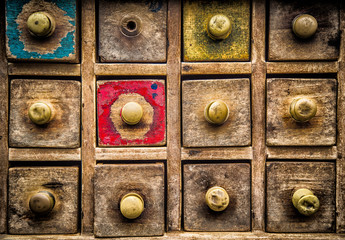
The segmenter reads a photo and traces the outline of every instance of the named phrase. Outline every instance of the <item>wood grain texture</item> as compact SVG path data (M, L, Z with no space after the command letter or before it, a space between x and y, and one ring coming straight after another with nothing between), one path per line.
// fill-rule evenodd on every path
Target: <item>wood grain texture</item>
M338 155L338 150L336 146L330 147L322 147L318 146L320 147L268 147L267 150L267 158L270 159L277 159L282 160L287 159L316 160L333 160L337 159Z
M251 72L251 63L235 62L221 63L217 63L209 62L207 63L182 63L182 75L197 75L218 74L250 74Z
M10 168L9 173L9 219L8 226L10 234L61 234L76 233L78 229L78 208L79 170L75 167L58 167L50 168L31 167L27 168ZM48 191L55 196L55 205L52 211L47 216L37 216L30 211L29 202L31 196L40 191Z
M80 76L80 64L62 64L40 63L41 64L34 63L9 63L8 66L8 74L17 76L20 75L43 76L55 76L59 77L64 76Z
M99 0L99 57L101 62L166 62L166 34L167 2L163 0L158 1L130 0L124 2L119 0L115 1L105 0ZM139 22L141 22L141 30L139 34L135 36L127 36L120 31L125 17L127 17L136 23L136 28L139 28ZM132 20L136 18L138 20Z
M80 148L74 149L57 149L37 148L10 148L9 151L9 161L23 161L27 162L32 161L45 161L43 162L50 161L81 161L81 150Z
M285 1L274 0L270 1L269 22L269 50L268 57L270 61L295 60L336 60L339 54L339 5L338 1L321 0L316 2L311 0L303 1L296 0L287 2ZM292 21L298 14L309 14L315 17L318 22L318 28L316 33L311 39L300 39L296 37L292 30Z
M95 207L95 213L94 232L96 237L142 236L148 236L163 235L164 231L164 169L163 164L155 164L127 165L98 165L95 169L94 195ZM122 197L130 192L134 192L140 195L144 201L144 210L138 218L131 220L124 218L120 212L119 205Z
M229 148L182 148L181 153L181 159L184 160L198 160L196 161L203 160L251 160L253 157L253 152L252 147L233 147Z
M249 79L218 79L216 80L196 80L184 81L182 84L182 115L183 137L183 146L188 147L225 146L246 146L251 144L250 98ZM204 109L209 102L219 99L223 101L227 104L230 111L229 119L223 124L219 126L212 125L205 120L204 115Z
M139 76L137 75L144 76L165 76L167 73L167 65L165 64L141 64L119 63L113 64L109 63L105 64L100 63L96 63L95 66L95 75L100 76L118 76L116 75L125 76Z
M250 220L251 216L250 209L250 165L245 163L236 163L232 164L194 164L196 165L187 164L183 166L184 186L183 188L184 192L184 229L187 231L250 231ZM205 195L208 189L215 186L223 187L227 191L230 200L227 208L221 212L215 212L210 209L205 202Z
M335 232L335 164L330 162L327 163L323 162L269 162L267 165L267 194L266 198L267 208L267 226L266 231L271 232ZM312 191L318 198L320 202L320 209L314 215L307 217L300 214L294 207L291 200L293 193L300 188L306 188Z
M97 161L102 161L123 160L166 160L167 158L167 148L165 147L152 147L148 148L147 147L143 148L96 148L96 157Z
M336 101L337 83L335 79L297 79L284 78L280 79L267 79L267 145L274 146L321 146L334 145L336 142ZM316 116L309 121L304 123L296 122L290 115L289 110L291 102L297 97L307 97L316 101L317 107L317 111Z
M237 0L228 2L224 1L206 1L184 0L183 17L183 39L184 43L183 48L183 57L184 61L249 61L249 52L250 32L249 28L250 22L250 5L249 1L237 1ZM232 29L229 37L221 41L212 40L208 35L207 30L208 21L214 14L224 14L230 19Z
M267 73L270 74L307 74L312 73L310 74L323 73L337 73L338 69L339 69L338 62L268 62L267 65Z
M60 1L56 0L49 2L42 0L32 0L30 1L21 0L17 1L6 1L6 24L7 55L10 60L24 60L29 61L33 60L38 61L56 61L78 62L79 51L78 48L78 36L77 5L75 0L70 0ZM33 13L40 11L47 12L55 19L56 27L52 36L43 39L35 38L30 34L26 24L28 17Z
M80 82L75 81L53 80L41 80L15 79L11 81L10 120L9 143L11 147L43 147L66 148L75 148L80 146ZM32 103L43 101L52 106L52 110L55 115L49 123L44 125L37 125L32 122L28 116L28 110Z

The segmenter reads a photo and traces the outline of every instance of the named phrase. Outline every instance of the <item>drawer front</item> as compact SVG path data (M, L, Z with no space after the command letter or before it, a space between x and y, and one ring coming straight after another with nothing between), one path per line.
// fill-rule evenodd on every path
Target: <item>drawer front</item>
M267 145L274 146L307 146L334 145L336 142L336 102L337 84L335 79L267 79ZM290 107L295 99L306 99L313 102L316 107L316 115L309 120L305 122L296 121L291 115ZM302 108L299 110L302 115L304 110L310 110Z
M326 162L268 162L267 167L267 231L272 232L335 232L335 163ZM297 189L309 189L319 200L319 210L310 216L301 215L294 206L292 202L292 196Z
M10 120L9 143L11 147L42 147L65 148L75 148L80 146L80 82L63 80L41 80L19 79L15 79L11 81L10 104ZM38 104L43 103L47 109L43 110L45 111L51 111L46 123L42 122L46 116ZM37 120L32 120L33 117Z
M164 169L163 164L141 164L139 165L100 165L95 167L95 181L94 185L95 195L95 207L94 230L96 237L140 236L146 236L163 235L164 231ZM131 219L126 218L122 213L121 201L129 193L138 194L144 203L144 209L138 218Z
M10 60L25 60L48 61L71 62L78 62L79 49L78 42L78 35L77 7L76 0L68 0L62 1L54 0L50 1L34 0L29 1L25 0L12 1L6 0L6 21L7 55ZM35 18L32 14L40 12L44 14ZM38 24L45 30L34 28ZM31 29L29 26L30 20L34 26ZM44 26L45 23L50 25Z
M98 104L98 132L99 146L148 146L152 145L159 146L164 145L166 141L165 102L165 86L164 81L156 80L142 80L136 81L99 81L97 94ZM142 110L141 114L142 118L138 118L139 122L135 124L129 124L123 120L125 105L133 101L141 106Z
M78 231L78 194L79 171L77 167L19 167L9 169L9 193L8 229L10 234L72 234ZM48 193L54 202L51 210L44 213L36 211L42 209L45 199L42 200L38 195Z
M337 60L339 53L340 42L339 19L339 1L326 1L326 0L314 2L315 1L286 1L272 0L270 1L269 20L269 60L277 61L288 60ZM307 14L313 16L317 22L318 28L313 36L301 35L308 38L302 38L298 31L296 35L292 29L294 18L302 14ZM302 33L307 30L301 29Z
M246 163L233 163L229 164L187 164L183 166L184 185L183 189L184 219L184 229L187 231L250 231L250 220L251 216L250 211L250 165ZM212 210L205 202L205 197L208 191L213 187L221 187L227 192L229 201L228 206L223 210L217 209L217 211ZM219 195L211 195L215 192L209 192L211 198L215 198ZM223 204L224 198L219 201Z
M167 2L162 0L158 1L146 1L142 0L138 1L134 0L124 1L99 0L99 57L101 62L166 62L166 34Z
M182 109L183 145L187 147L225 146L245 146L251 144L250 98L250 88L249 79L219 79L217 80L196 80L184 81L182 84ZM211 102L219 99L227 105L229 116L227 120L221 125L208 122L205 118L205 109Z
M250 2L237 0L228 2L224 1L205 1L185 0L183 3L183 39L184 43L183 54L184 61L249 61L250 28ZM227 28L230 33L225 39L212 39L215 37L210 37L209 25L211 24L220 25ZM224 19L216 19L211 17L221 14L227 17L228 25L224 26ZM217 26L215 26L215 31L217 31ZM220 33L224 33L222 29Z

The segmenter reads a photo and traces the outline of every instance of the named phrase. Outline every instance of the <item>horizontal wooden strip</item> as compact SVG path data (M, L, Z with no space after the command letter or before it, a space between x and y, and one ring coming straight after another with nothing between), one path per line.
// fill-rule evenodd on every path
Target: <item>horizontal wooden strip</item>
M202 63L188 63L184 62L183 64L182 62L182 75L194 75L215 74L251 74L251 63L249 62L229 62L225 63L221 62L212 63L208 62Z
M333 147L268 147L267 150L267 158L270 159L275 159L279 160L288 159L311 160L333 160L337 158L337 149L334 145Z
M149 148L96 148L96 160L100 161L115 160L166 160L167 158L167 148L165 147L156 147L152 148L148 147Z
M29 148L10 148L9 151L9 160L12 161L80 161L81 159L81 150L80 148L74 149L61 149Z
M182 148L181 155L181 159L184 160L248 160L252 159L253 154L252 147L233 147L231 148Z
M270 74L297 74L318 73L337 73L338 69L338 62L283 62L285 63L279 62L268 62L267 65L267 73Z
M165 76L167 72L166 68L166 64L125 64L127 63L121 64L104 64L96 63L95 66L94 71L95 69L95 75L100 76L155 76Z
M11 75L20 75L41 76L80 76L80 64L59 64L37 63L9 63L8 66L8 74Z

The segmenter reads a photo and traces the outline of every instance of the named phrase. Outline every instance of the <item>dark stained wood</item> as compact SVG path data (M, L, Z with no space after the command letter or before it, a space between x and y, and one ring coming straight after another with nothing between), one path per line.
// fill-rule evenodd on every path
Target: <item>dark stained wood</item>
M267 194L266 198L267 208L267 226L266 231L271 232L335 232L335 179L336 175L334 163L316 162L269 162L267 165ZM300 188L306 188L312 191L318 198L320 202L320 209L314 215L307 217L300 214L294 207L291 200L293 193Z
M9 173L9 217L8 228L10 234L39 234L76 233L78 229L78 209L79 169L75 167L55 167L49 168L32 167L28 168L10 168ZM45 216L39 216L32 213L29 207L30 197L40 191L48 191L54 195L55 199L55 205L51 212Z
M164 231L164 169L163 164L151 164L129 165L100 165L96 166L94 188L95 213L94 232L96 237L142 236L148 236L163 235ZM122 196L132 192L139 194L144 199L144 211L137 219L129 220L122 216L119 207Z

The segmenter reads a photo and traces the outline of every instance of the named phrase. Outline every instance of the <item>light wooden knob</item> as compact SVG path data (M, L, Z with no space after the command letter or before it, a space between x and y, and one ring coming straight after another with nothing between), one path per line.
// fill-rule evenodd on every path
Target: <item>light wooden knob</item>
M29 117L32 122L38 125L42 125L48 123L52 118L52 111L50 107L45 103L41 102L37 102L33 104L32 104L29 109L28 112Z
M292 27L293 31L297 37L304 39L306 39L312 37L316 32L318 27L318 23L316 19L312 16L308 14L302 14L295 17L292 23Z
M141 215L144 210L144 202L142 198L139 194L133 193L128 193L121 199L120 206L120 210L123 216L129 219L133 219L137 218Z
M306 122L310 120L316 115L317 111L317 106L314 100L306 98L295 98L290 105L290 114L292 118L299 122Z
M55 198L52 193L51 193L47 191L40 191L32 196L30 199L29 204L30 209L33 213L41 215L46 214L48 214L54 208L55 202Z
M224 123L228 119L229 115L229 109L226 103L221 100L214 100L216 101L212 101L205 107L204 112L204 116L206 120L210 123L220 125Z
M231 31L231 24L230 19L226 16L222 14L217 14L210 18L207 28L208 35L213 39L216 40L221 40L225 39L230 35Z
M205 196L206 203L211 210L219 212L220 211L224 211L227 207L229 204L229 196L227 192L224 188L215 186L209 189L208 190Z
M55 21L53 17L49 14L45 12L36 12L32 14L31 14L27 20L27 26L31 35L38 37L48 37L52 35L55 30Z
M123 107L121 111L121 117L124 122L130 125L134 125L138 123L139 123L142 118L143 114L143 110L141 105L135 102L127 102Z
M292 198L292 202L294 206L301 214L306 216L310 216L317 212L320 206L320 203L318 198L308 189L299 189L294 193Z

